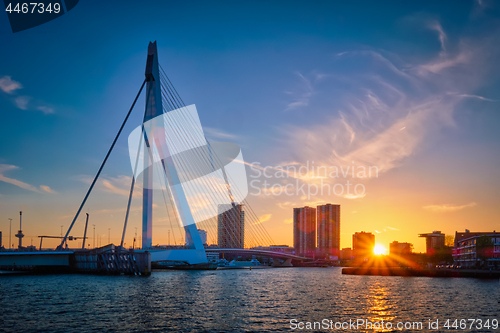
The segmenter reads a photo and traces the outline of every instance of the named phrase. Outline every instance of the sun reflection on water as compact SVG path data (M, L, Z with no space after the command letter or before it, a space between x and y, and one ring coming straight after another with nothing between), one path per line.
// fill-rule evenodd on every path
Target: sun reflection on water
M377 322L381 323L383 321L384 323L391 322L396 318L393 314L392 307L389 303L389 295L386 287L382 286L380 283L376 283L369 288L368 295L368 302L370 307L368 313L367 319L373 323ZM373 331L380 332L387 332L394 331L394 328L387 329L384 324L384 327L379 329L373 329Z

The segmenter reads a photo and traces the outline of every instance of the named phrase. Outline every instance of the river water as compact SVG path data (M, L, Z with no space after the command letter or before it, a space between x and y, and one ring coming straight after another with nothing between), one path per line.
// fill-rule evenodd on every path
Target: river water
M390 332L465 332L500 332L500 328L494 329L493 323L500 319L500 286L498 280L482 280L463 278L389 277L341 275L341 268L283 268L269 269L206 271L156 271L149 277L75 275L0 276L0 331L11 332L227 332L309 331L298 328L323 322L323 327L316 326L316 331L363 332L381 331ZM368 321L375 326L352 326L357 320ZM466 329L460 329L460 319L474 319L467 322ZM429 320L434 323L438 319L438 330L429 329ZM408 326L397 329L398 322ZM481 327L489 320L489 328ZM448 318L450 329L444 327ZM455 318L457 330L452 327Z

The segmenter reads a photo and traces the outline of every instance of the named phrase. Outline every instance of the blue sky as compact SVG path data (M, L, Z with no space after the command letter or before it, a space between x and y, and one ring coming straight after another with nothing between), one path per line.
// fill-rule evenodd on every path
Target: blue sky
M499 102L499 5L492 1L398 1L376 4L372 1L336 2L332 1L238 2L81 1L72 11L47 24L14 34L10 30L6 14L0 14L0 83L1 140L0 159L0 229L7 230L8 218L17 216L19 208L26 211L26 235L59 234L61 225L68 225L84 194L88 179L94 175L143 79L148 41L158 41L160 60L186 104L196 104L202 124L210 138L240 143L246 161L269 165L303 165L313 160L319 165L376 165L380 171L378 179L363 180L367 194L356 198L337 196L317 196L310 198L275 196L249 196L250 202L277 243L291 244L291 207L329 202L342 204L342 247L350 247L350 234L359 230L374 231L384 244L396 239L415 243L417 250L423 250L423 243L415 234L440 229L449 234L462 229L491 230L498 226L499 168L500 125ZM113 229L118 239L122 217L119 213L126 199L117 189L125 189L130 171L126 135L122 136L102 176L113 186L99 185L88 209L95 212L95 222L102 230ZM141 109L136 110L123 133L127 134L141 122ZM131 226L141 225L137 215ZM158 235L160 244L166 238Z

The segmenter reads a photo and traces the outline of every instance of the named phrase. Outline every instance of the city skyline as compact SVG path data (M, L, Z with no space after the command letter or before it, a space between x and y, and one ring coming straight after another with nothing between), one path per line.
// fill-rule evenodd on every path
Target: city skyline
M67 0L31 3L7 0L0 16L0 272L2 302L2 332L195 332L372 331L397 332L492 331L500 328L498 317L500 265L500 176L500 0L383 1L364 0L214 1L95 1Z
M496 175L500 166L498 126L500 122L498 69L498 4L486 1L455 2L451 13L447 4L434 3L392 4L390 9L339 3L324 3L313 7L298 2L285 10L276 4L252 6L244 10L229 2L213 7L200 2L194 7L183 3L160 4L155 12L126 3L118 9L105 2L100 7L110 20L89 20L95 9L84 1L64 16L33 29L12 35L7 19L0 21L2 46L17 51L14 58L8 51L0 54L0 97L2 150L0 156L0 228L6 245L10 218L14 227L18 212L23 211L24 244L41 235L59 235L61 224L66 230L144 76L144 50L150 40L157 40L160 60L186 104L196 104L209 140L238 142L247 163L267 167L292 166L338 167L338 178L317 178L308 173L285 177L274 176L267 181L278 186L265 188L256 167L247 166L247 175L260 191L251 188L248 200L275 243L293 245L292 208L334 202L343 206L340 247L347 247L354 231L371 231L386 249L393 240L412 243L416 252L425 252L425 243L417 234L439 230L448 235L467 229L494 231L499 212L496 202L500 181ZM126 138L122 137L84 211L90 213L90 222L106 240L111 227L111 241L119 244L131 174ZM357 196L299 192L301 185L320 185L322 180L331 187L348 182L366 189ZM153 244L167 244L169 224L164 202L158 197L153 212ZM133 199L126 243L128 248L133 242L133 229L141 226L141 198L139 193ZM141 122L142 111L134 112L124 132L128 133ZM74 237L83 234L84 215L75 224ZM164 22L160 12L175 10L180 15ZM184 243L183 233L172 230L172 243ZM358 177L357 171L376 167L377 173ZM273 193L288 185L293 195ZM57 240L47 240L46 246L57 246ZM106 37L95 37L99 31L107 31ZM37 38L38 33L51 38Z

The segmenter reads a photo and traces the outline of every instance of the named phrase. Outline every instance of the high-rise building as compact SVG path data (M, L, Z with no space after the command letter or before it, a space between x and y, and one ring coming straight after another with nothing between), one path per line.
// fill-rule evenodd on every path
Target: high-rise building
M218 216L218 244L219 248L244 248L244 213L242 204L235 204L229 205L227 204L218 206L219 213Z
M432 255L437 251L435 250L444 248L445 244L445 234L440 231L432 231L434 232L430 233L419 234L419 237L424 237L426 240L426 251L427 255Z
M405 242L401 243L397 241L393 241L390 245L389 254L392 255L398 255L398 256L410 254L412 253L413 245L413 244Z
M340 254L340 205L325 204L323 205L317 206L317 249L319 255L329 258L336 257L338 258Z
M199 230L200 237L202 241L203 246L204 245L207 245L207 231L199 229L198 232Z
M353 236L353 249L354 255L356 259L366 259L373 255L373 251L375 246L375 237L372 233L364 232L356 232Z
M314 257L316 246L316 208L306 206L299 208L294 208L293 215L294 241L294 246L296 254L301 256Z

